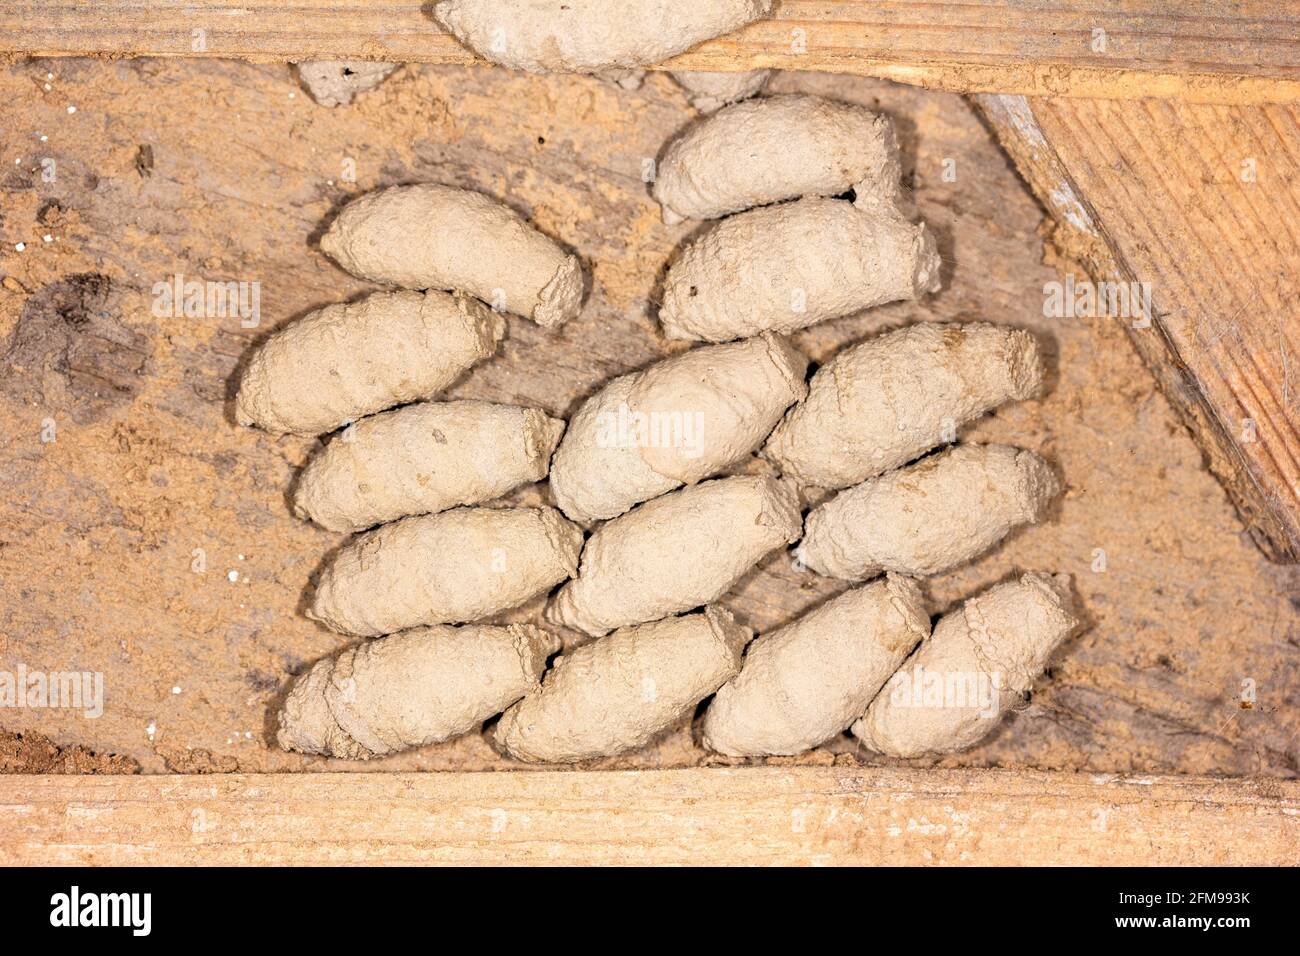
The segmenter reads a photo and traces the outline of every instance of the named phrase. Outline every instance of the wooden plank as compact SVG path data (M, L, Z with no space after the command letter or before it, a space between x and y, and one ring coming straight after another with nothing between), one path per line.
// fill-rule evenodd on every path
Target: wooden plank
M1154 102L1128 104L984 95L978 101L1039 198L1059 218L1058 245L1088 268L1095 280L1148 283L1155 314L1149 327L1123 322L1171 402L1179 409L1261 547L1276 561L1300 561L1300 346L1300 113L1294 106L1227 107Z
M1020 864L1123 865L1293 864L1300 855L1300 782L1195 778L1121 778L1043 773L770 767L721 770L448 774L366 774L0 778L0 863L7 865L100 864L753 864L788 865Z
M1123 98L1158 96L1208 102L1254 102L1300 100L1300 9L1257 0L1226 5L1210 0L1181 3L1175 12L1162 0L963 0L957 3L928 0L784 0L770 19L704 45L672 62L680 68L734 70L758 67L857 73L961 92L988 91ZM422 0L395 0L378 6L366 0L116 0L111 2L0 1L0 54L236 57L280 61L316 58L374 59L407 62L469 63L473 58L441 29Z

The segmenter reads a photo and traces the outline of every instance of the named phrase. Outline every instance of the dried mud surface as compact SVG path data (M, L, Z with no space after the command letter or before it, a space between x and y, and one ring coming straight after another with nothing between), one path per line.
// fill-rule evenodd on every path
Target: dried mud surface
M285 755L269 745L268 729L288 677L345 641L301 616L301 599L322 559L344 539L292 519L285 492L316 442L237 428L230 417L230 384L241 358L273 326L369 288L336 269L314 245L333 212L352 195L387 184L438 180L499 195L594 265L594 290L580 319L551 334L514 318L500 355L459 382L451 395L525 403L562 415L604 381L678 349L657 334L652 301L665 263L696 226L664 227L642 181L643 168L692 114L682 92L660 75L632 93L590 78L529 78L486 67L404 66L380 87L335 110L313 105L285 65L149 60L25 60L0 67L0 558L0 669L102 671L105 712L94 720L68 710L0 709L0 772L202 772L346 769L511 769L481 734L365 765ZM915 321L979 319L1029 328L1041 335L1054 368L1048 397L1002 410L963 432L963 438L1015 443L1044 454L1063 475L1068 491L1045 525L1021 532L975 565L925 584L934 612L1020 568L1071 572L1091 627L1061 649L1031 703L982 745L939 765L1295 776L1300 765L1300 572L1268 564L1252 546L1224 494L1115 322L1043 318L1043 284L1061 277L1043 261L1043 215L964 99L860 78L785 73L772 88L818 92L886 109L897 121L919 210L936 230L947 266L942 294L818 326L794 338L817 363L863 335ZM841 588L774 555L724 602L755 629L772 629ZM190 279L260 282L261 327L243 328L238 318L157 316L152 287L179 273ZM627 768L710 764L685 725L645 751L594 765ZM845 737L793 763L872 761ZM545 488L530 487L511 500L545 501ZM1243 687L1254 687L1254 708L1241 707ZM506 617L536 617L537 602Z

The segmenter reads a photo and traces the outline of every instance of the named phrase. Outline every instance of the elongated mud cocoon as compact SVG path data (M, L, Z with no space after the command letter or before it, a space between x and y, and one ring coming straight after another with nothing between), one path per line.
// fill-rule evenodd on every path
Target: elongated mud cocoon
M354 275L413 289L453 289L468 292L498 309L525 316L545 327L557 326L579 313L585 286L580 262L508 207L478 192L437 184L422 184L379 189L348 203L320 240L321 249Z
M609 0L446 0L435 5L434 16L466 46L491 62L535 73L586 73L654 65L709 39L730 33L771 11L772 0L620 0L616 3Z
M853 188L860 208L875 200L896 204L900 195L901 164L892 124L886 116L857 106L808 95L792 94L764 97L730 106L695 124L669 146L658 167L653 194L662 207L664 221L671 224L686 219L713 219L751 208L806 196L836 196Z
M787 626L758 639L748 647L741 673L720 689L705 715L702 728L703 742L711 750L733 756L793 755L809 750L848 728L866 709L871 700L921 639L929 635L929 620L916 585L907 578L891 577L841 594Z
M505 331L504 320L470 298L438 292L380 292L354 303L329 305L276 332L255 351L241 375L235 414L240 425L256 425L276 434L317 435L398 404L430 398L456 381L473 364L492 355Z
M966 564L1002 540L1014 527L1039 520L1060 488L1049 466L1034 453L1004 445L961 445L849 488L808 514L801 554L807 565L818 573L851 580L863 580L887 570L912 575L936 575Z
M752 635L720 607L712 606L698 613L622 629L598 641L580 647L558 658L545 676L541 687L506 712L497 726L495 740L513 757L530 762L572 762L617 754L642 746L691 715L698 703L738 672L743 648Z
M841 351L812 377L808 397L788 412L764 447L763 454L781 467L784 473L805 484L828 488L846 487L905 464L938 445L956 440L956 429L1004 402L1032 397L1040 391L1044 373L1036 342L1028 332L980 323L963 324L919 324L881 335Z
M724 220L686 247L666 275L660 319L668 338L723 342L765 331L789 332L885 303L913 298L939 289L939 258L927 227L909 222L888 202L865 207L837 199L809 198L790 203L748 211Z
M689 94L692 106L703 114L712 113L729 104L741 101L758 94L768 82L772 72L769 68L743 72L669 71L672 78Z
M471 621L519 605L573 575L582 545L582 531L551 508L531 509L458 508L441 514L410 517L363 534L343 548L319 579L309 616L342 633L373 636L422 625Z
M664 495L602 525L586 543L578 576L559 591L547 607L547 619L597 637L621 626L659 619L707 604L721 596L768 553L799 538L802 518L793 492L772 478L741 476L708 481Z
M754 451L761 444L789 406L806 395L806 358L782 339L767 335L739 342L697 348L611 382L583 404L574 417L553 461L550 482L557 504L569 518L583 523L616 517L638 503L715 474Z
M1081 623L1073 610L1068 574L1027 573L1018 580L997 585L941 618L930 636L892 678L851 731L870 749L895 758L955 752L972 746L992 731L1008 709L1019 703L1041 673L1054 649Z
M294 498L294 513L333 531L357 531L405 516L443 511L457 506L485 503L520 485L545 479L551 455L566 426L536 409L474 401L417 404L364 419L316 454L303 471Z
M548 655L559 649L559 639L538 627L518 625L507 627L478 626L418 628L359 645L317 663L295 682L279 715L278 743L283 749L350 759L367 759L446 740L464 734L536 689Z

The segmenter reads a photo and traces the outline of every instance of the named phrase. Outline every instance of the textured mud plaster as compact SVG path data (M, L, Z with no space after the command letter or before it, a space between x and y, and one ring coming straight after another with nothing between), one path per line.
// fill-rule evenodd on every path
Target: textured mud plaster
M293 65L301 84L318 104L329 107L349 104L356 94L376 88L400 65L368 61L305 61Z
M938 445L955 439L956 428L1005 402L1033 397L1042 387L1043 369L1035 339L1027 332L980 323L963 324L919 324L878 336L841 351L812 377L808 397L790 410L774 431L762 451L786 473L805 484L828 488L846 487L905 464Z
M441 289L467 292L499 309L525 316L546 327L558 326L577 314L582 304L584 281L580 262L508 207L477 192L435 183L385 188L356 199L344 208L320 240L321 248L351 274L412 289Z
M689 95L692 106L703 114L711 113L725 106L754 96L761 92L773 72L768 69L741 72L671 71L670 75Z
M940 288L940 262L932 235L923 224L909 222L889 203L858 203L816 197L741 213L724 220L686 247L666 275L660 319L668 338L725 342L765 331L790 332L888 302L911 299Z
M741 672L719 690L702 721L702 740L710 750L733 756L793 755L809 750L843 731L862 716L871 700L928 631L930 622L917 587L908 579L891 575L884 580L839 595L785 627L757 639L747 651Z
M420 625L469 622L518 605L573 575L582 545L582 531L551 508L531 509L458 508L441 514L412 517L367 532L343 548L319 579L309 616L342 633L373 637Z
M557 504L569 518L583 523L616 517L637 504L715 474L757 449L788 407L805 396L807 358L778 336L766 335L734 343L701 347L617 379L587 400L575 415L554 459L549 482Z
M366 759L442 741L470 731L536 688L548 656L559 648L559 639L538 627L519 625L508 627L475 626L418 628L360 645L319 662L295 682L279 715L278 743L283 749L350 759Z
M626 625L655 620L708 604L722 595L767 554L799 538L802 517L793 491L772 478L742 476L708 481L664 495L602 525L586 543L578 576L555 595L547 609L547 620L597 636Z
M495 740L508 754L529 762L572 762L616 754L641 747L690 716L699 702L738 672L743 649L752 635L720 607L708 607L703 612L623 629L559 657L539 688L506 712L497 726Z
M1027 573L1018 580L997 585L941 618L930 636L891 679L852 730L869 749L893 757L910 757L953 752L972 746L993 730L1008 709L1022 702L1056 647L1081 623L1073 611L1068 574Z
M294 497L294 513L333 531L357 531L405 516L439 512L461 505L479 504L497 498L519 485L545 479L551 455L564 430L564 423L536 409L474 401L456 401L441 403L421 403L367 418L338 436L314 456L301 475Z
M966 564L1002 540L1015 527L1040 520L1053 498L1060 492L1059 483L1047 463L1032 452L1004 445L961 445L849 488L808 514L800 553L806 564L818 573L851 580L863 580L885 571L916 575L939 574Z
M622 0L616 3L605 0L442 0L433 10L438 21L475 53L498 64L535 73L590 73L652 65L685 51L706 40L729 33L771 12L772 0Z
M376 293L357 302L327 306L275 333L252 355L241 377L236 403L236 417L241 425L257 425L273 433L319 434L394 405L429 398L449 386L475 363L492 355L505 331L505 321L471 298L439 292L404 292Z
M901 166L893 125L886 116L857 106L808 95L794 94L764 97L730 106L690 127L668 147L659 165L653 195L662 207L664 221L671 224L686 219L713 219L746 209L805 196L835 196L852 189L864 207L869 200L896 204L900 198Z

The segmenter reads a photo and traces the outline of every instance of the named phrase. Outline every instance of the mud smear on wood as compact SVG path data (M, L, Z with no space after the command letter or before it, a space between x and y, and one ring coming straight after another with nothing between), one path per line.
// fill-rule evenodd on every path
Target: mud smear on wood
M66 414L79 424L90 424L134 399L151 352L149 340L125 327L116 311L113 284L106 275L81 272L38 288L27 300L0 357L1 386L11 400L45 407L53 417Z
M37 732L15 733L0 731L0 774L130 774L139 772L139 766L134 760L120 755L95 753L82 746L57 746L48 738Z

